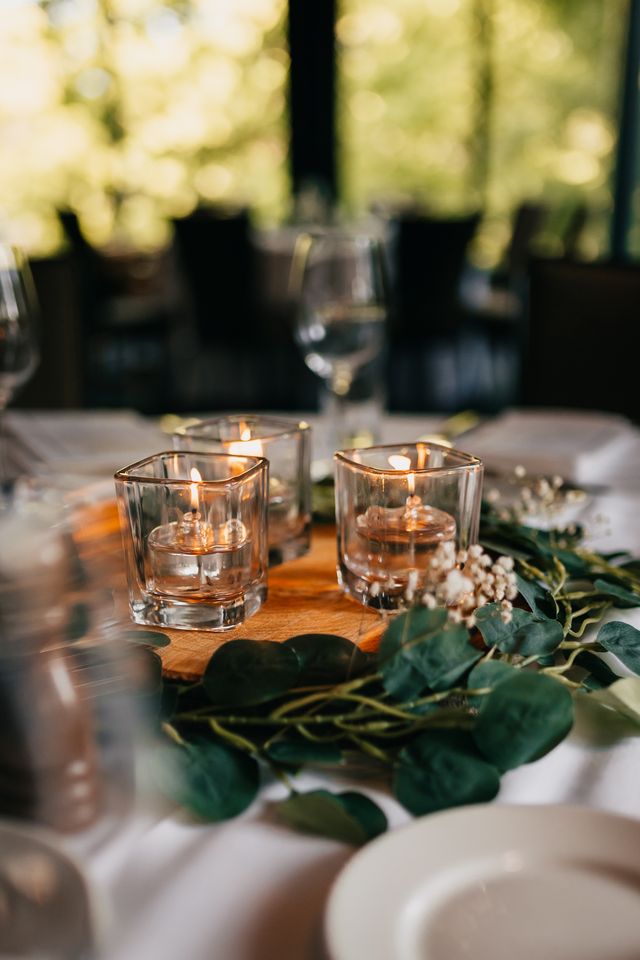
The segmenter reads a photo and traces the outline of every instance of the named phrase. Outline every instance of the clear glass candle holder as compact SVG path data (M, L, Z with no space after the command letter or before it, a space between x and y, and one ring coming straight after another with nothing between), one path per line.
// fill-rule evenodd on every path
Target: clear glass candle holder
M345 591L362 604L382 609L398 609L406 604L407 597L428 589L428 576L431 557L441 542L453 542L457 549L466 548L477 540L483 472L482 462L472 455L432 443L416 443L347 450L335 453L338 580Z
M269 462L268 524L269 564L273 566L299 557L307 553L310 547L311 515L310 445L311 429L304 421L292 421L266 416L246 414L233 414L197 422L178 429L174 435L174 446L178 449L196 449L266 457Z
M182 629L223 630L236 626L258 611L267 595L267 514L268 462L263 458L192 451L160 453L118 471L115 478L127 568L131 612L134 622Z

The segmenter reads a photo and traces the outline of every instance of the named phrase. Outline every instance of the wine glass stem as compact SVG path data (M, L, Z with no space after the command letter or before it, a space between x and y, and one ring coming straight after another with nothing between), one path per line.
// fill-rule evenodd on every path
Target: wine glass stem
M323 409L329 426L330 440L334 450L339 449L349 445L349 424L350 390L353 379L353 373L350 368L339 367L335 369L332 378L328 381L323 404Z
M6 415L7 403L0 394L0 496L5 483L9 479L8 474L8 455L7 450Z

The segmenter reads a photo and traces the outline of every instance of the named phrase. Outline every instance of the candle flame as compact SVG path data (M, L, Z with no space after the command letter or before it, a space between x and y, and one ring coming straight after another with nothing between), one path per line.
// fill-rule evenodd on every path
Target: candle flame
M388 461L391 467L395 470L409 470L411 466L411 460L409 457L401 455L392 455L388 457Z
M394 470L405 471L410 469L411 465L411 460L409 457L401 455L392 455L388 457L388 461ZM413 495L415 492L415 476L413 473L409 473L407 477L407 488L409 495Z
M198 512L199 508L199 497L198 484L202 482L202 477L200 473L195 467L190 470L190 477L193 482L190 484L191 510L194 513Z
M250 427L245 427L241 430L240 439L229 444L229 454L245 456L254 456L261 457L263 454L263 447L261 441L256 439L251 439L251 431Z

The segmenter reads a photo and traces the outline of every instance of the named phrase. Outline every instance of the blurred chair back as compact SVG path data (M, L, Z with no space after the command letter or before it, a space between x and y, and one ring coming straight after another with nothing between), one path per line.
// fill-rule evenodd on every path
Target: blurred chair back
M506 287L518 293L526 279L532 247L542 230L548 218L548 210L544 205L533 203L522 203L516 210L513 217L511 238L504 256L503 266L498 269L496 276L497 285Z
M456 326L459 284L468 246L474 235L480 220L480 213L457 219L436 219L414 214L400 217L396 222L395 267L391 272L395 277L395 299L396 307L391 336L403 340L428 337L432 334L446 332Z
M527 404L599 409L621 413L640 421L640 392L638 388L638 355L640 351L640 265L605 262L589 264L558 260L533 260L530 268L529 339L523 374L524 399Z
M38 331L40 362L33 377L18 394L15 405L19 407L42 408L60 407L65 408L81 406L83 399L81 300L74 263L68 255L53 258L31 260L30 264L40 308Z
M246 339L248 333L255 334L258 327L256 318L255 269L248 213L244 210L203 209L183 218L174 221L175 241L178 265L185 283L199 339L204 346L232 342L239 343Z

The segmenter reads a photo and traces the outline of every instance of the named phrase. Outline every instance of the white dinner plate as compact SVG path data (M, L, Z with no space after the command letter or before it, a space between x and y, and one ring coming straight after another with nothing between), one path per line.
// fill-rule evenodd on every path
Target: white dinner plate
M326 940L332 960L589 960L638 960L640 956L640 821L584 808L544 805L531 806L481 805L447 811L420 819L378 839L353 858L339 876L330 895L326 918Z

